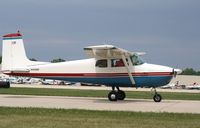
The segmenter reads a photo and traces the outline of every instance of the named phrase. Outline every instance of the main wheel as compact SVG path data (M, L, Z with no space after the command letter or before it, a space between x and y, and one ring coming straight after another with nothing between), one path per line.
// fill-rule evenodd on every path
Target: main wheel
M110 93L109 91L108 98L110 101L117 101L118 97L117 99L117 92L115 91L111 91Z
M153 99L155 102L159 102L163 99L162 98L160 94L155 94L153 98Z
M117 93L117 99L120 100L124 100L126 96L125 92L121 90L120 89Z
M10 88L10 82L6 82L5 88Z

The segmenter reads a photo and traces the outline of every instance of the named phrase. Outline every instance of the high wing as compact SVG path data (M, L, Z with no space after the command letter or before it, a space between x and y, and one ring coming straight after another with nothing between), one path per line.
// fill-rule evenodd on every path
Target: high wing
M124 63L128 74L131 82L134 87L135 83L135 79L134 81L129 65L128 67L128 62L126 60L127 57L131 57L130 56L135 54L136 55L143 55L146 53L132 52L128 51L124 49L116 47L112 45L96 45L98 46L93 46L85 47L84 49L86 53L89 57L96 58L103 58L107 59L112 58L122 58L122 59Z
M112 45L99 45L95 46L89 46L84 48L85 53L90 57L93 58L121 58L123 54L126 57L128 57L135 54L138 55L143 55L146 53L140 52L131 52L121 48L116 47Z

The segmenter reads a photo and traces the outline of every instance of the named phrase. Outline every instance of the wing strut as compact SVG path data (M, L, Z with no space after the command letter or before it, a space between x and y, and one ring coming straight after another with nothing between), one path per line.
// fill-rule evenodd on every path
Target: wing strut
M122 59L124 63L126 68L131 82L134 87L135 83L135 80L134 80L131 72L128 65L128 62L127 62L124 54L122 54Z

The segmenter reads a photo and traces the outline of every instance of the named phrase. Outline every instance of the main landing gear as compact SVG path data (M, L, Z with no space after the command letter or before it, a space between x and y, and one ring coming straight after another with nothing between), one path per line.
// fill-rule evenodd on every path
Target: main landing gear
M156 102L161 102L162 98L162 96L161 95L157 93L156 88L153 88L155 95L154 93L153 100Z
M116 87L117 90L116 91L114 86L113 85L112 90L113 91L109 92L108 97L109 100L111 101L124 100L126 96L125 92L119 89L119 87Z
M124 100L126 97L126 96L125 92L119 89L119 87L115 87L113 85L112 90L110 93L109 91L108 98L110 101ZM156 88L153 88L154 93L155 93L153 97L153 100L156 102L161 102L162 98L162 96L161 95L157 93ZM116 88L117 90L114 89Z

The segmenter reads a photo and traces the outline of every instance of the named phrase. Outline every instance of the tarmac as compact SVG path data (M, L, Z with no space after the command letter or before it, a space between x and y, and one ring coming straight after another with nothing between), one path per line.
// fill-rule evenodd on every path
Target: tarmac
M110 91L112 90L111 87L103 86L88 86L72 85L46 85L30 84L11 84L11 87L26 88L42 88L59 89L72 89L89 90L110 90ZM194 90L178 89L163 89L157 88L157 92L176 92L193 93L200 93L200 90ZM126 91L145 91L149 92L153 89L149 88L141 88L125 87L120 87L121 90Z
M123 101L111 102L106 99L108 98L104 98L82 97L78 97L56 96L39 96L17 95L0 95L0 106L15 107L30 107L49 108L76 109L97 110L118 111L125 111L146 112L157 112L188 113L196 113L200 114L200 101L175 100L164 100L160 103L156 103L152 100L142 99L127 99Z
M41 96L19 95L6 95L2 94L1 96L0 94L0 106L15 107L30 107L49 108L76 109L96 110L117 111L124 111L147 112L156 112L189 113L196 113L200 114L200 101L182 100L163 100L159 103L155 103L152 99L129 99L127 98L123 101L112 102L105 98L83 97L78 97L56 96ZM97 86L74 86L47 85L33 85L15 84L11 84L11 87L40 88L64 89L70 89L103 90L111 90L111 88L110 87L102 86L101 87ZM200 90L194 90L172 89L157 89L158 92L177 92L196 93L200 93ZM152 89L148 88L137 88L139 89L131 88L119 88L125 91L149 91Z

